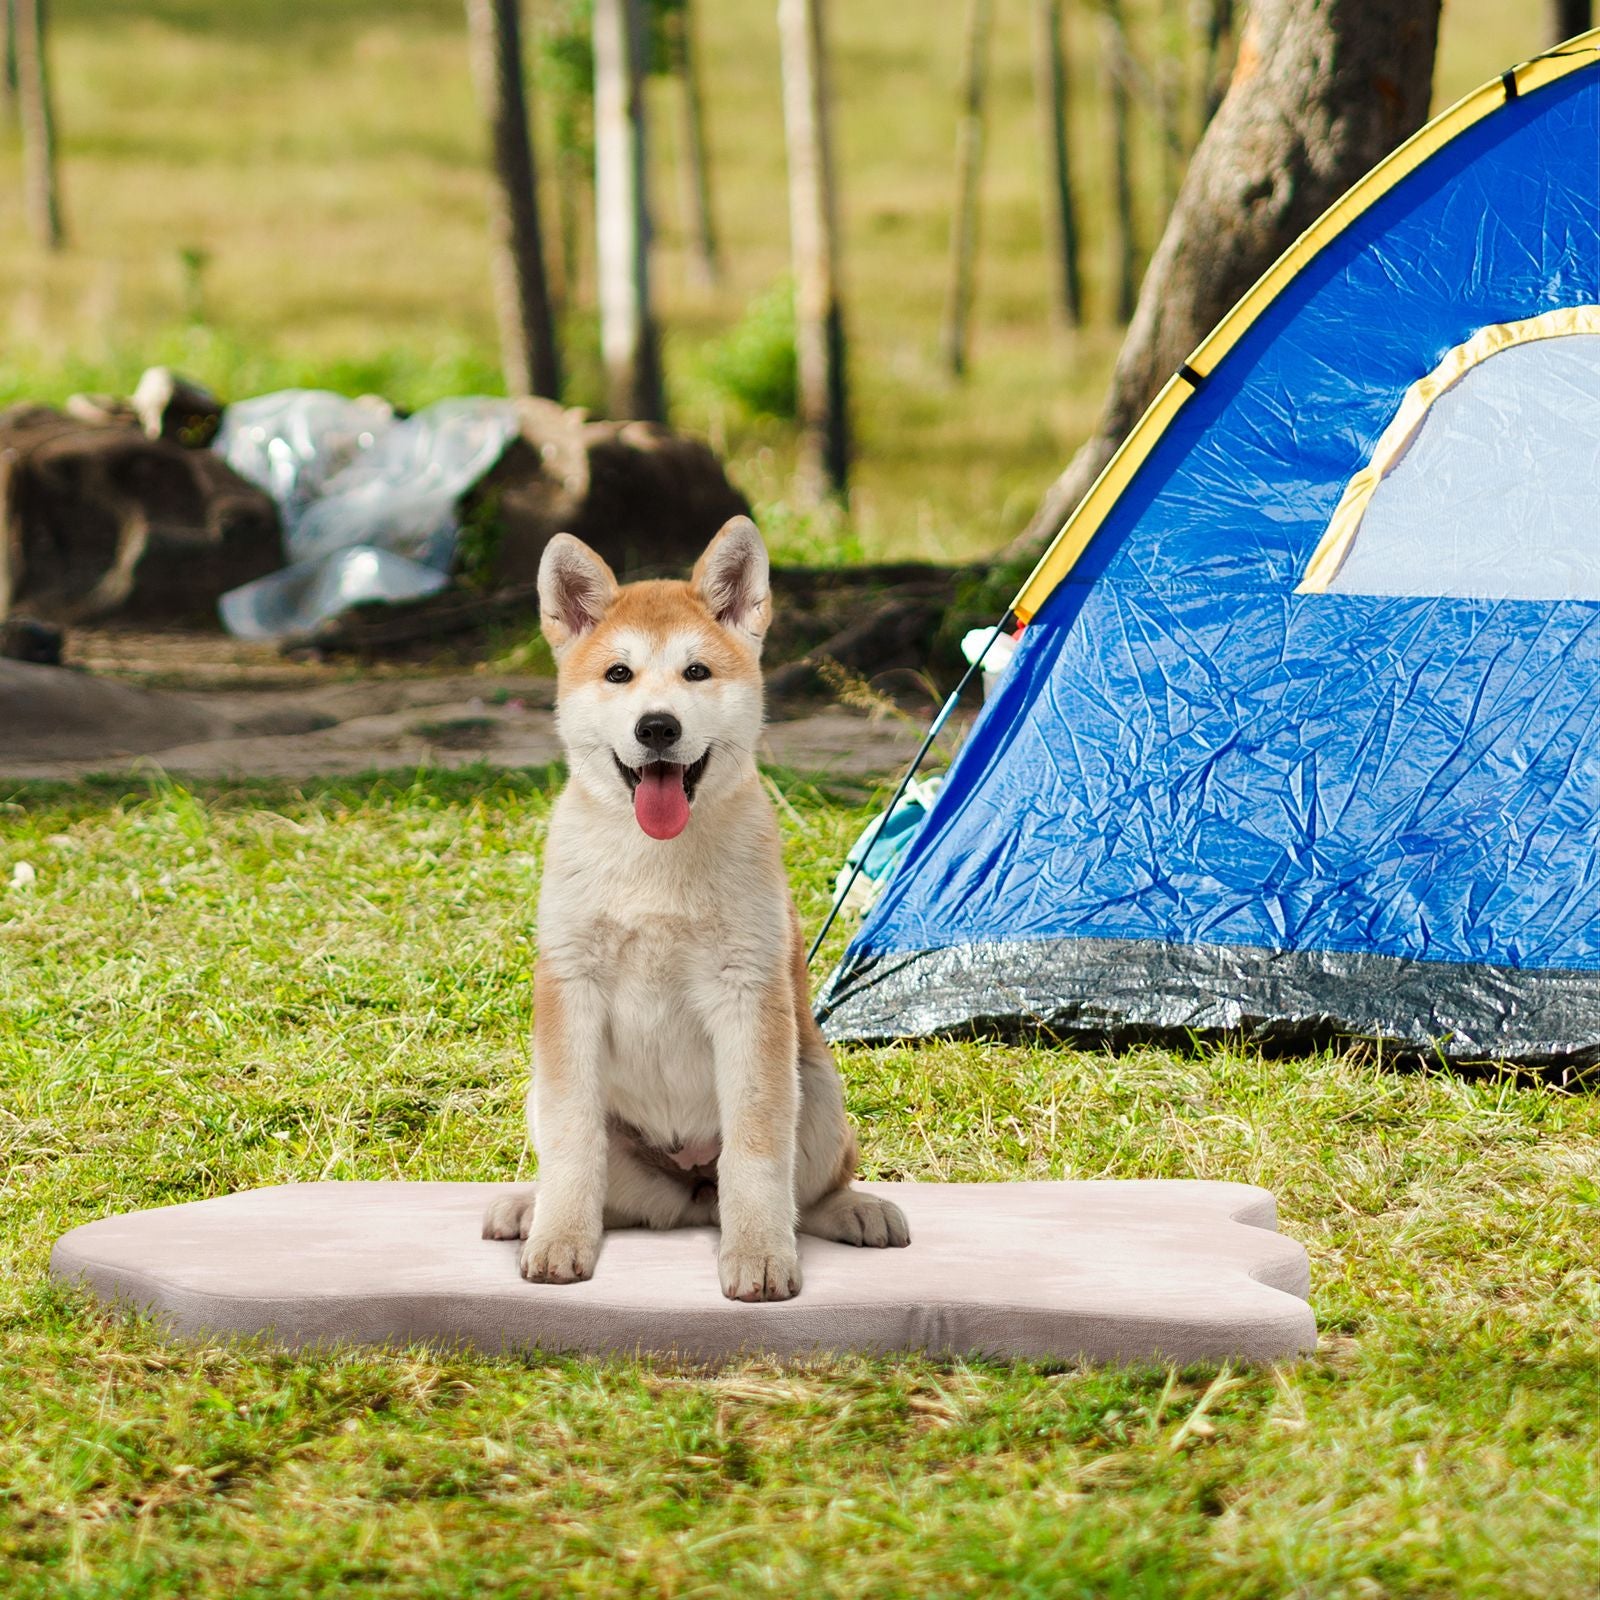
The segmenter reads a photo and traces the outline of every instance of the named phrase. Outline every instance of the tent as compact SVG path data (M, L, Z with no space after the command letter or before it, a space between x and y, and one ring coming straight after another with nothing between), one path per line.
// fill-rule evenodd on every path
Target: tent
M1600 1058L1600 30L1505 74L1436 119L1347 194L1289 250L1169 381L1018 596L1007 623L1023 625L1017 653L955 762L934 808L822 994L817 1013L834 1039L883 1040L948 1032L1039 1030L1104 1038L1219 1030L1292 1045L1333 1034L1378 1037L1457 1058L1582 1061Z

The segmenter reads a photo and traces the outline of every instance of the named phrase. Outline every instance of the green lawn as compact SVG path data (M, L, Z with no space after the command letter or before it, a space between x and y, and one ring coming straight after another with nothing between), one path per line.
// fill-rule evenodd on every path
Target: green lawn
M38 883L0 893L0 1586L6 1597L505 1595L1587 1596L1600 1587L1600 1105L1591 1094L1505 1078L1403 1073L1352 1055L1268 1062L1245 1050L1121 1056L978 1043L848 1052L842 1062L871 1177L1196 1176L1266 1183L1281 1196L1283 1226L1309 1246L1323 1347L1316 1359L1270 1372L1103 1372L906 1359L741 1366L710 1378L647 1364L496 1360L418 1353L291 1358L242 1347L172 1347L44 1281L51 1239L96 1215L290 1180L387 1177L509 1179L526 1172L519 1113L529 1019L534 893L551 776L471 773L308 788L20 787L0 807L0 886L25 859ZM784 776L791 864L813 926L828 871L863 812Z

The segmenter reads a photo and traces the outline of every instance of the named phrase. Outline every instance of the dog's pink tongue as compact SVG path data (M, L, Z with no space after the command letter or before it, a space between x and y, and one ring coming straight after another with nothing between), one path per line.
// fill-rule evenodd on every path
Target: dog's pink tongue
M636 819L645 833L658 840L672 839L681 833L688 823L690 809L683 781L683 767L675 764L660 763L645 767L634 795Z

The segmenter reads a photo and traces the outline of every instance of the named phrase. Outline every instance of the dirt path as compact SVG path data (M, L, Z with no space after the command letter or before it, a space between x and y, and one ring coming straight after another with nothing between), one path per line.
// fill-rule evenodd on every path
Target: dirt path
M352 672L323 664L287 662L275 654L218 637L83 635L68 668L27 667L0 661L0 778L59 778L155 768L178 775L212 778L272 777L291 780L425 766L454 767L478 763L509 767L544 765L561 757L552 711L554 684L549 678L473 670ZM770 763L845 781L878 780L905 764L921 739L918 721L893 714L871 716L829 705L768 725L763 756Z

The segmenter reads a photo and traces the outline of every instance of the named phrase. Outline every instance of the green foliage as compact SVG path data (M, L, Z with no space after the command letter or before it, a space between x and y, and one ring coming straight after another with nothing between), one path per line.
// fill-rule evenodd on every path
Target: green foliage
M498 493L493 490L469 496L461 505L455 563L457 577L469 587L486 590L496 586L497 566L505 532Z
M182 286L182 295L186 318L193 323L202 323L206 320L204 286L204 277L210 254L200 246L185 246L178 251L178 260Z
M129 393L146 366L164 363L197 377L226 400L289 387L325 388L349 395L379 393L402 406L413 410L447 393L503 393L504 384L491 352L458 340L369 345L357 354L320 355L256 344L209 323L187 321L150 329L138 342L121 340L91 358L54 348L33 350L13 345L0 367L0 405L27 400L56 404L77 390Z
M723 398L741 407L748 416L790 419L796 415L797 397L796 333L793 286L786 278L751 302L739 322L728 333L710 342L701 353L700 364L708 385Z
M502 636L491 640L486 656L495 671L507 673L526 673L553 678L557 672L553 655L536 622L531 622L526 626L505 630Z
M753 510L774 563L781 565L810 566L862 563L869 557L848 517L835 502L809 507L799 506L786 499L758 501Z
M592 105L594 66L592 39L593 0L552 0L538 11L536 72L541 93L549 100L555 154L587 167L593 163L593 124Z
M1248 1049L1122 1054L980 1042L848 1051L841 1062L869 1176L956 1180L1193 1177L1263 1182L1280 1195L1283 1227L1309 1245L1323 1348L1302 1364L1262 1371L1122 1370L905 1358L746 1362L707 1375L661 1362L494 1358L429 1350L276 1352L247 1345L173 1344L45 1280L50 1242L67 1228L113 1211L315 1178L512 1179L528 1171L522 1128L535 893L555 774L470 770L301 785L29 784L0 793L0 887L20 859L37 868L32 891L0 891L0 1590L11 1600L632 1595L1026 1596L1475 1600L1591 1594L1600 1562L1600 1279L1595 1256L1600 1100L1523 1079L1392 1071L1365 1055L1266 1060ZM831 868L869 811L777 773L791 874L807 925L816 926Z

